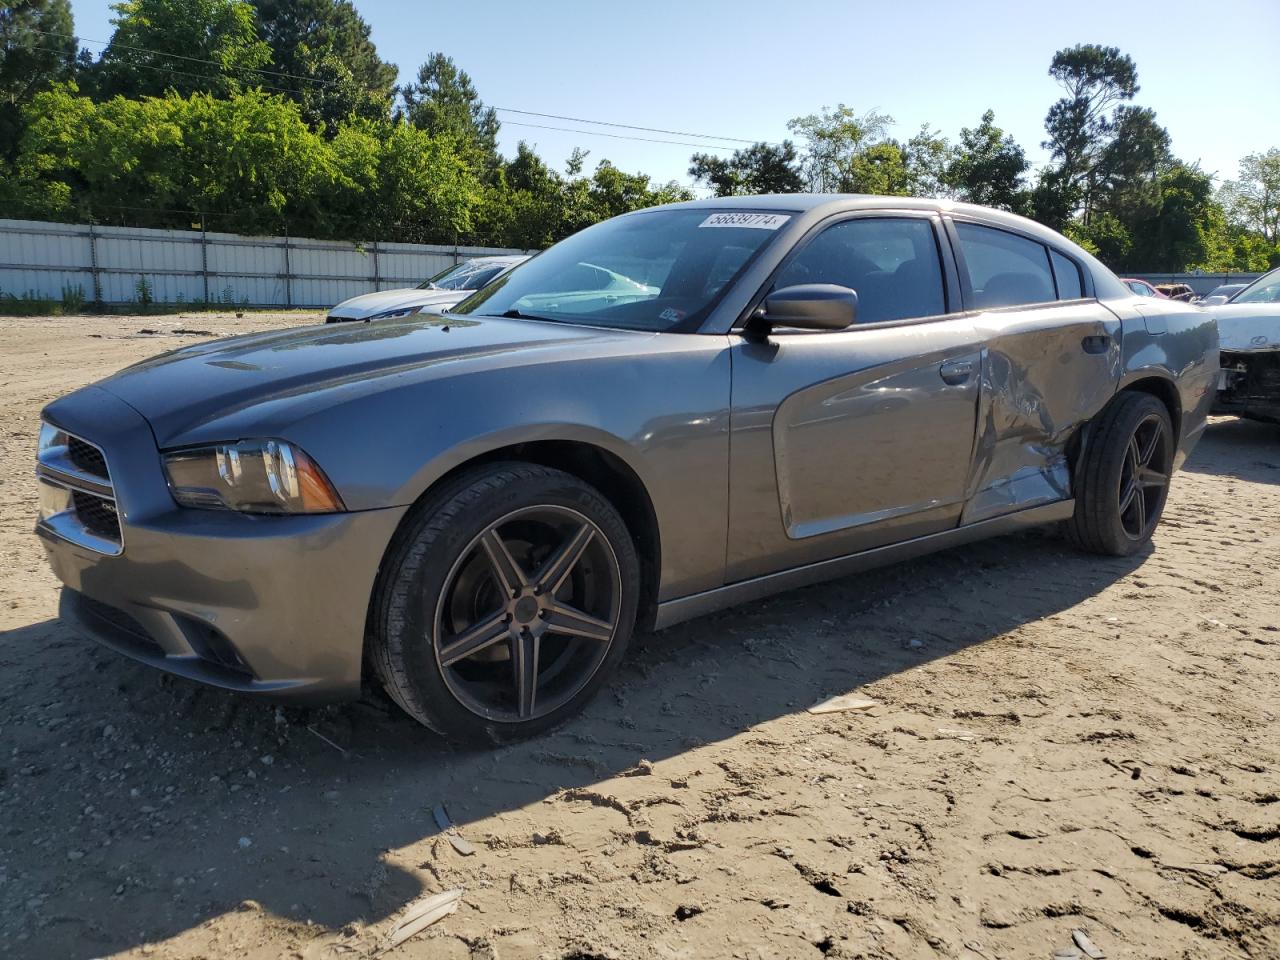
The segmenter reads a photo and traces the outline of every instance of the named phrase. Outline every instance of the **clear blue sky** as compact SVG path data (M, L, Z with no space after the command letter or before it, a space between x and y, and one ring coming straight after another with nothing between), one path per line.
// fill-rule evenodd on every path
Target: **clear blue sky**
M1141 89L1135 102L1153 108L1171 135L1176 154L1223 178L1234 178L1239 157L1280 145L1277 56L1280 45L1280 0L1240 0L1207 4L1199 0L1071 0L1057 4L1030 0L651 0L622 4L584 0L489 0L477 4L390 0L355 0L384 59L397 63L407 80L431 51L442 50L470 73L484 101L496 106L753 140L782 140L788 119L843 102L861 112L873 109L895 117L894 135L906 139L925 121L951 139L989 108L1036 162L1042 161L1043 118L1059 91L1046 72L1054 51L1083 41L1116 45L1136 60ZM503 113L502 149L510 155L519 139L528 139L549 162L559 167L575 145L590 150L589 166L603 157L626 169L686 182L690 148L515 126L516 121L573 127L582 125ZM108 40L111 14L109 0L72 0L78 35ZM614 129L614 133L661 138L659 134Z

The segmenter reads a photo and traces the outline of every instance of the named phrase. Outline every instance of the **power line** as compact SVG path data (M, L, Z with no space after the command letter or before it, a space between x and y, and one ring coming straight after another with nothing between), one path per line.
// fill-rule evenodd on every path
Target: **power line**
M214 66L225 71L229 69L226 65L213 60L195 57L110 41L104 41L85 38L70 34L32 29L33 33L54 37L70 38L77 42L99 45L105 48L110 46L122 49L191 62ZM241 67L242 70L283 78L316 83L329 86L338 85L339 81L299 75L257 67ZM127 66L141 66L135 63ZM204 76L199 74L191 74L195 76Z
M652 127L612 121L601 121L513 108L493 107L499 112L652 133L742 144L753 144L761 141ZM116 48L216 67L223 72L232 72L226 65L213 60L110 41L97 40L54 31L34 30L32 32L46 36L72 39L77 42ZM578 130L512 121L505 121L511 125L563 131L595 136L716 149L732 149L696 143L689 143L641 137L631 137L587 130ZM243 67L239 70L279 78L313 83L323 86L339 86L339 81L301 75L259 67ZM178 75L200 78L203 74L152 65L132 63L127 66L156 71L168 71ZM293 91L277 86L260 84L263 88L287 94ZM371 87L361 85L367 92L380 92Z
M640 137L596 131L585 130L515 121L505 121L506 125L566 132L591 136L605 137L614 139L676 145L694 147L711 150L720 150L725 151L734 149L733 147L709 144Z
M636 130L647 132L747 144L753 144L759 141L730 137L726 137L659 128L655 128L615 122L594 120L502 107L493 107L495 111L580 123Z

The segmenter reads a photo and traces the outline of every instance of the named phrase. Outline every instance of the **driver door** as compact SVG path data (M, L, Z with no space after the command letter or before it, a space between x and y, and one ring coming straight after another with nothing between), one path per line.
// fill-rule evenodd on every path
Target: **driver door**
M773 289L800 283L834 283L854 289L859 295L858 324L836 333L775 329L764 342L738 336L732 346L730 509L727 578L728 583L953 528L959 523L973 456L981 370L981 341L970 319L961 314L955 264L934 214L855 215L823 227L803 242L774 278Z

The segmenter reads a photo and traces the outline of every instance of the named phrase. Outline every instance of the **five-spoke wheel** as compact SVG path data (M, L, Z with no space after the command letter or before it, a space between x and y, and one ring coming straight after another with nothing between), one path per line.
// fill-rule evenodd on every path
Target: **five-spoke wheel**
M389 693L416 719L458 740L493 741L540 732L581 707L619 662L634 623L638 591L638 564L630 533L614 507L592 487L561 471L529 464L497 464L469 473L421 504L399 539L379 593L371 653L373 664Z
M455 563L437 603L434 636L437 658L449 687L459 701L482 717L497 720L526 720L549 714L585 687L602 662L616 631L621 601L620 567L606 537L592 521L577 511L561 506L538 506L515 511L487 527L464 550Z
M1066 524L1069 535L1080 545L1094 552L1122 556L1138 552L1149 540L1162 514L1172 472L1175 443L1170 414L1162 401L1147 393L1122 391L1092 423L1074 479L1076 507L1074 517Z

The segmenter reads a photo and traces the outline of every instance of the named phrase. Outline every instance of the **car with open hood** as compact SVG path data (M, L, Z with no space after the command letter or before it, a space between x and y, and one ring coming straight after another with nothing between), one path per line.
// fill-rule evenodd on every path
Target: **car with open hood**
M1221 344L1221 371L1214 413L1236 414L1245 418L1280 423L1280 267L1263 275L1238 292L1227 302L1206 308L1217 321Z
M693 201L628 213L576 233L442 313L420 313L384 322L275 331L190 346L144 362L47 405L39 437L37 531L62 588L61 615L80 632L156 668L241 693L316 699L349 697L376 682L415 719L461 742L492 743L542 732L578 711L615 671L633 635L784 590L1028 527L1059 523L1082 549L1116 557L1147 549L1175 472L1202 433L1218 376L1217 328L1201 308L1137 296L1091 255L1056 232L1010 213L945 201L873 196L778 195Z

